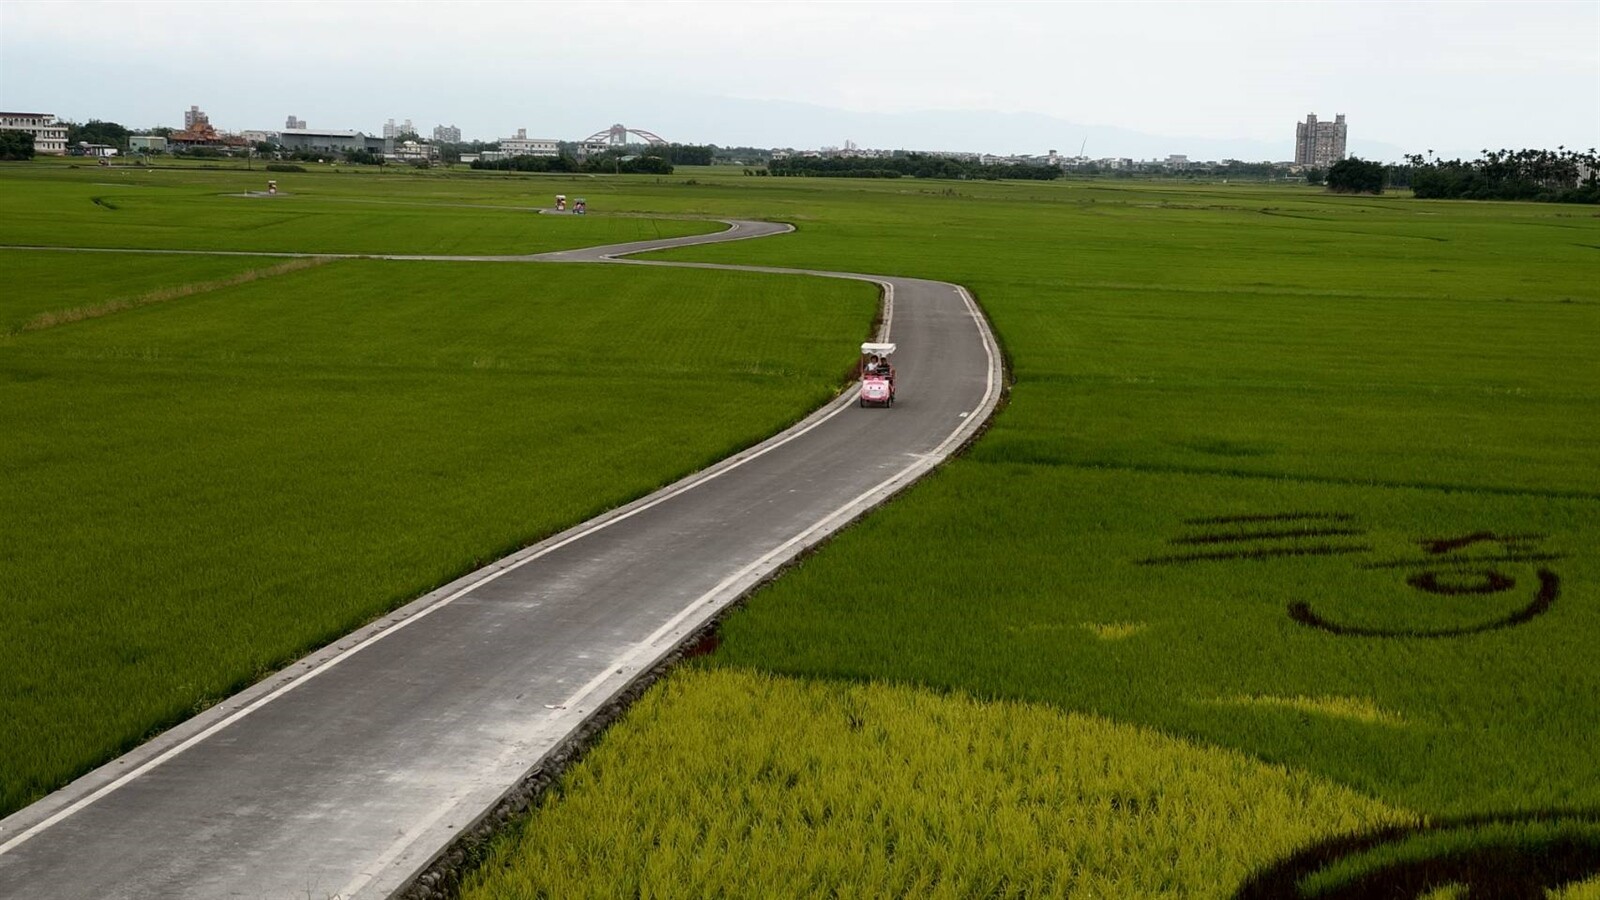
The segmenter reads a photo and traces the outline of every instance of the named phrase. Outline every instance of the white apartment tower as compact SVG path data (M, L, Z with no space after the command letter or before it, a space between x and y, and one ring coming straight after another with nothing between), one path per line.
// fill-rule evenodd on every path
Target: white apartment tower
M1337 114L1334 122L1319 122L1316 114L1309 114L1305 122L1296 124L1295 164L1299 165L1326 168L1346 157L1347 126L1344 114Z

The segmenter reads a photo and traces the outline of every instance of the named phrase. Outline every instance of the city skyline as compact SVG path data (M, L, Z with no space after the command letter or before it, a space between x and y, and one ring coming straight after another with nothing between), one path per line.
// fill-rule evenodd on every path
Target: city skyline
M1139 161L1186 167L1192 163L1229 161L1324 167L1346 157L1346 117L1340 113L1334 122L1325 122L1319 127L1314 113L1303 123L1296 123L1296 136L1289 159L1276 155L1248 156L1217 154L1210 156L1168 153L1155 153L1137 157L1077 155L1051 148L1047 151L999 154L982 151L924 148L864 147L849 138L837 145L824 142L804 147L765 147L761 150L805 152L863 152L870 156L894 152L922 152L974 158L1047 159L1051 165L1087 160L1118 165ZM528 138L526 127L517 127L515 135L494 137L464 136L459 126L436 124L429 135L409 117L399 122L389 117L379 129L322 129L291 113L285 119L283 129L212 129L209 113L194 103L182 112L182 134L198 129L218 136L241 137L251 144L275 139L289 148L311 146L303 139L312 134L352 140L360 136L390 142L410 134L425 142L496 144L515 155L538 144L536 155L555 155L559 143L589 145L599 134L581 140L569 137ZM659 136L615 123L606 130L614 143L617 132L637 133L655 141ZM142 136L159 129L180 130L164 123L130 129L133 135ZM55 121L56 117L48 113L32 113L41 121Z

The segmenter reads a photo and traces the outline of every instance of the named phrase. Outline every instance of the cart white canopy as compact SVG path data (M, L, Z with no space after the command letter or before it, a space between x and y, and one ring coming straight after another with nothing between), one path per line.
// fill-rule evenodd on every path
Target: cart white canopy
M870 355L887 356L892 354L897 350L897 345L893 343L874 343L869 342L861 344L861 351L863 355Z

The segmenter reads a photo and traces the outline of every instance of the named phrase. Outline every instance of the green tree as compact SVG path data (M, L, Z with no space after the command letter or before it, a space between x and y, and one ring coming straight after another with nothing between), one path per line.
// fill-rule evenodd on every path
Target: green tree
M675 165L690 165L707 166L713 163L715 147L710 145L697 145L672 144L664 146L653 146L647 151L649 155L658 156Z
M34 135L29 132L14 130L0 130L0 160L31 160L35 154L35 146Z
M128 146L129 129L117 123L91 119L86 124L67 123L67 142L69 146L83 142L109 145L125 151Z
M1357 157L1350 157L1336 163L1328 169L1327 184L1330 190L1339 193L1361 193L1382 194L1384 189L1386 180L1386 171L1382 163L1363 160Z

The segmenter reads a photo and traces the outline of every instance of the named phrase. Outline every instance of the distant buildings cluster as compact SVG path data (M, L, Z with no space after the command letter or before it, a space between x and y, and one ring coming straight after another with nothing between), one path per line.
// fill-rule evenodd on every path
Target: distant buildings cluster
M945 151L913 151L920 155L947 158L986 165L1049 165L1069 171L1158 173L1206 171L1213 172L1249 167L1298 174L1307 168L1326 168L1346 157L1347 126L1344 114L1338 114L1334 122L1320 122L1314 113L1303 123L1297 123L1294 161L1190 160L1186 154L1172 154L1163 159L1140 160L1124 157L1091 158L1086 156L1063 156L1053 149L1042 155L1000 155ZM800 157L889 158L906 155L907 151L862 148L847 139L842 146L830 146L815 150L774 150L773 159Z
M290 114L281 130L246 130L235 134L217 131L204 111L193 104L183 113L184 129L163 135L143 134L129 136L129 149L134 152L205 148L230 151L269 144L284 151L335 154L363 152L399 161L426 162L440 158L438 144L462 144L462 130L453 124L433 127L430 141L421 139L412 120L387 119L379 137L356 130L313 129L305 120ZM988 165L1046 165L1072 171L1120 171L1168 172L1225 169L1242 165L1269 166L1297 173L1307 168L1326 168L1346 157L1347 125L1344 113L1327 123L1313 114L1296 124L1293 162L1191 161L1186 155L1174 154L1163 160L1138 160L1122 157L1063 156L1053 149L1042 155L1000 155L945 151L917 151L922 154ZM67 147L68 126L47 113L0 113L0 128L33 133L36 153L60 155L76 149ZM532 138L520 127L513 136L498 139L493 148L461 154L462 161L493 160L522 156L555 157L563 151L563 142L553 138ZM772 149L770 158L811 157L893 158L908 151L863 148L848 140L840 147L825 147L819 150ZM580 143L565 145L568 150L595 152L607 149L606 135L611 134L613 147L617 131L625 137L634 131L617 125ZM637 132L653 142L661 140L648 132Z

